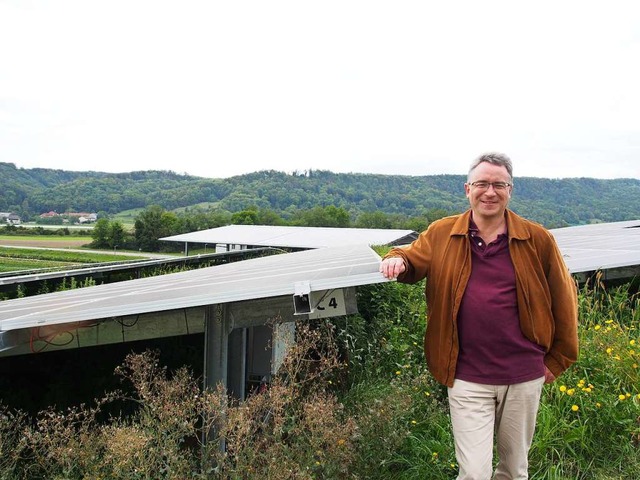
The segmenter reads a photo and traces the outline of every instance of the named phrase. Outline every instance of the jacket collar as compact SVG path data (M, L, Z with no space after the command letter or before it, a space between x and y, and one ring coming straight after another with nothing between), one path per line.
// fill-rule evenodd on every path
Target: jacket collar
M506 217L509 239L528 240L531 236L530 231L524 219L507 208L506 213Z
M513 239L524 240L530 238L530 233L523 218L516 214L508 208L505 213L509 240ZM469 228L469 223L471 215L471 209L469 209L461 215L459 215L451 230L451 235L467 235Z
M464 214L459 215L453 226L451 230L451 235L463 235L461 236L467 235L469 228L469 223L471 215L471 209L469 209L463 213Z

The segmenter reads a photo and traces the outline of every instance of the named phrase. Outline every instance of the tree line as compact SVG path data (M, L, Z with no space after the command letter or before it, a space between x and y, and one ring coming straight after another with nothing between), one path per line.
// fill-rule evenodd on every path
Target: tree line
M434 210L452 213L461 211L468 206L463 193L464 175L407 176L351 173L337 173L321 170L288 173L270 170L256 172L224 179L195 177L167 171L144 171L114 174L98 172L72 172L49 169L21 169L10 163L0 163L0 176L3 186L0 192L0 211L15 212L26 220L46 211L69 212L95 212L104 217L126 210L156 205L168 211L198 207L235 214L253 209L272 212L286 222L296 222L300 211L331 207L346 210L351 222L357 222L361 215L381 213L422 219ZM614 179L572 178L556 179L524 177L516 178L511 207L517 212L550 228L590 223L640 219L640 179Z
M182 247L172 242L162 242L160 238L233 224L252 225L302 226L315 227L402 229L418 231L424 230L430 222L447 215L447 211L435 209L429 211L423 217L411 217L400 214L386 214L382 212L363 212L354 220L345 208L331 205L324 207L317 206L307 210L298 210L287 220L272 209L253 207L232 213L227 210L192 208L181 211L169 211L158 205L153 205L146 208L136 216L133 230L129 231L121 221L107 217L98 218L91 233L92 239L91 246L95 248L114 248L150 251L175 251Z

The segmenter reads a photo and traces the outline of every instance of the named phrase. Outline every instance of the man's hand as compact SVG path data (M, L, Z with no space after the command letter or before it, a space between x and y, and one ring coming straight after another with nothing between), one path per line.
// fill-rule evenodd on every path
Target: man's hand
M402 273L406 270L406 267L404 261L401 257L390 257L385 259L381 262L379 270L385 278L391 279L395 279Z
M546 365L545 366L545 384L549 384L554 382L556 378L554 374L550 371Z

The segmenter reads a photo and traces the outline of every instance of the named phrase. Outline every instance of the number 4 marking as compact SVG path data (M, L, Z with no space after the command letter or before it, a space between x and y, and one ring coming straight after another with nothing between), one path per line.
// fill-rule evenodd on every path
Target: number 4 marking
M335 297L330 297L328 304L328 306L334 308L334 309L338 308L338 303ZM326 307L323 306L319 304L317 307L318 310L325 310Z

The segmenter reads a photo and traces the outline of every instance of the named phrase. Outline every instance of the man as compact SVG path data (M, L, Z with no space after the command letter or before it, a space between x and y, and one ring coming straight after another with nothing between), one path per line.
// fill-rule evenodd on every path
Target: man
M492 474L494 431L497 443L498 461L493 479L528 479L528 453L532 440L543 383L550 383L578 359L576 286L566 267L552 235L540 225L524 219L507 208L513 188L512 163L507 155L489 152L472 162L464 188L471 207L465 213L437 220L408 247L392 249L383 259L379 270L387 278L397 278L399 282L413 283L426 278L427 326L424 342L425 356L430 370L436 380L447 386L454 440L459 469L458 479L490 479Z

